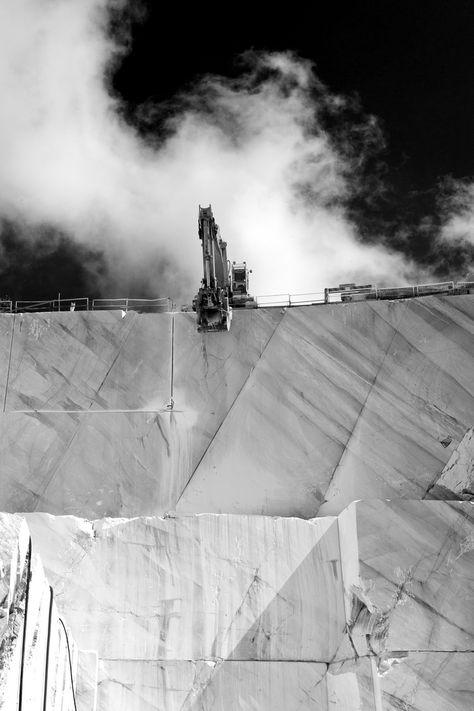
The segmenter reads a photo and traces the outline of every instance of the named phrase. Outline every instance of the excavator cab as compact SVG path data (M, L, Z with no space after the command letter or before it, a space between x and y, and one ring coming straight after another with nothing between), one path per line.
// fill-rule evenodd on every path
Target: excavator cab
M233 262L231 270L232 289L231 302L233 307L236 308L251 307L256 305L253 297L249 293L249 275L252 271L248 269L246 262L240 263Z

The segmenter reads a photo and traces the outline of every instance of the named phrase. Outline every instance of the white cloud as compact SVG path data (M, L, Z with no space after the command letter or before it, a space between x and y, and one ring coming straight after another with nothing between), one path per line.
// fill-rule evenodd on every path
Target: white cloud
M451 180L449 182L449 196L444 205L444 210L445 218L442 226L441 233L442 238L449 243L464 241L474 245L474 183L464 180Z
M319 109L326 102L335 107L344 100L330 94L317 82L308 63L285 53L254 56L253 65L236 81L208 76L187 98L174 120L172 133L158 149L148 145L121 119L116 102L107 92L105 77L109 60L118 49L106 35L106 0L3 0L0 10L0 156L0 214L32 224L48 222L66 231L79 241L105 249L118 276L130 270L143 271L144 279L149 277L149 264L158 257L167 263L167 279L157 280L156 295L170 292L181 299L191 299L200 282L201 257L196 225L198 203L212 205L232 260L245 260L253 269L252 290L255 294L316 291L343 281L404 283L408 264L381 247L360 244L355 229L340 206L351 186L350 166L318 122ZM266 79L257 80L260 69L266 68Z

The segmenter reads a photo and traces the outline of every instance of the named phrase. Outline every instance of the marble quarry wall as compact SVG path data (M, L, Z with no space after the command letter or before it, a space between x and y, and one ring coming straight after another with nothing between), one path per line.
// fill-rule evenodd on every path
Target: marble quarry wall
M0 511L24 516L60 610L79 646L98 656L97 688L82 695L83 711L212 711L225 710L457 711L474 709L474 299L467 295L315 306L235 311L230 333L197 334L194 313L156 314L94 312L0 315L0 457L1 464Z

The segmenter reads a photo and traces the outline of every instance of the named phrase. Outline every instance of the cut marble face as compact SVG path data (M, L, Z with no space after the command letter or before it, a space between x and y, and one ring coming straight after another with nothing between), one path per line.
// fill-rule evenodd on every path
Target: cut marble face
M2 518L6 534L0 546L0 591L4 596L9 544L28 526L47 575L36 574L34 605L39 623L27 633L37 643L31 659L41 660L45 640L40 590L53 586L59 613L64 617L81 652L77 652L79 711L146 711L365 710L464 711L474 705L472 670L474 648L473 517L474 301L470 295L280 309L236 310L230 332L198 334L194 314L124 314L108 311L0 316L0 396L1 510L25 515Z
M156 515L167 511L233 513L308 517L337 514L352 501L361 498L440 498L434 485L472 423L474 408L474 336L472 330L474 302L469 296L428 297L397 302L374 302L279 309L236 310L231 332L199 334L193 313L153 314L94 312L0 315L0 349L5 356L0 372L4 411L0 416L0 453L5 483L0 492L0 508L6 511L44 511L90 517Z
M181 673L188 680L169 708L211 708L217 697L236 710L243 693L253 698L248 674L262 675L262 683L269 684L268 698L272 699L283 679L297 687L296 696L313 685L305 709L323 693L338 700L339 708L370 708L368 699L392 694L392 707L406 696L394 693L392 670L407 668L408 680L419 673L425 686L436 655L471 654L474 640L472 617L465 612L474 609L474 585L471 574L474 562L474 510L469 502L371 501L354 503L338 516L310 520L222 514L99 520L93 523L74 518L31 514L25 516L57 594L59 605L81 647L97 650L106 699L122 698L114 679L134 677L127 687L128 700L145 693L139 684L149 685L151 676L161 696L173 674ZM435 709L448 694L448 674L430 691ZM359 707L347 705L357 691ZM279 662L280 676L271 665ZM408 696L414 683L407 681Z

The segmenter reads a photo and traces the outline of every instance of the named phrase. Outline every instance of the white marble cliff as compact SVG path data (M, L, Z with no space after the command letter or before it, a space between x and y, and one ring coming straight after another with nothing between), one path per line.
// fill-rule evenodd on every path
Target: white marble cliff
M474 438L474 297L467 295L236 312L230 333L198 334L193 314L87 313L0 315L0 397L1 510L23 516L54 592L57 607L79 648L97 654L97 692L85 681L81 711L275 711L330 711L466 711L474 708ZM82 678L95 679L95 656L84 657Z

